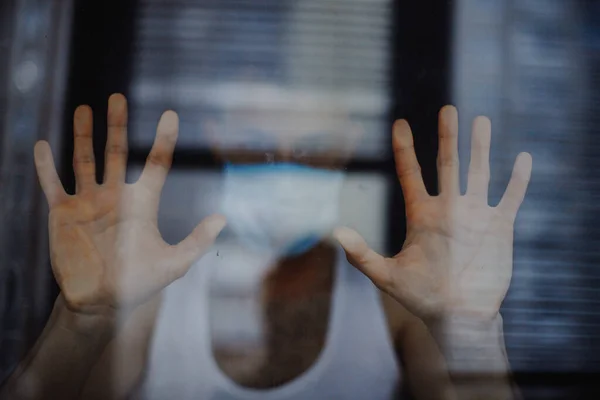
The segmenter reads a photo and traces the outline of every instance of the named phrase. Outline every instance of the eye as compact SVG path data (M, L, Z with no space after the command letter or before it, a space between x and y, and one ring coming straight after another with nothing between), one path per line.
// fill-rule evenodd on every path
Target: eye
M247 129L242 132L240 136L243 142L242 147L247 150L261 151L272 150L276 146L271 135L264 131L256 129Z
M265 152L265 160L267 164L271 164L275 162L275 157L274 153L270 152Z
M304 158L308 156L309 155L309 151L305 148L298 147L300 148L295 148L292 150L292 154L294 158Z

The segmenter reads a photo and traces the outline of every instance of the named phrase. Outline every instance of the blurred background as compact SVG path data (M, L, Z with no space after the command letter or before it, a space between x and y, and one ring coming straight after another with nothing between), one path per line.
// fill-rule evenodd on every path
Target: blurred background
M70 0L1 0L0 5L0 372L4 378L43 328L57 291L49 266L45 202L38 187L32 160L35 140L46 139L51 143L67 190L73 191L71 120L75 106L86 103L94 107L96 160L102 163L108 95L117 91L127 95L130 102L130 171L134 180L151 146L159 116L167 107L177 110L181 119L180 138L161 206L159 224L165 239L174 242L184 237L201 217L212 211L222 166L210 152L203 124L220 113L241 108L250 101L268 108L289 98L322 99L341 104L366 132L348 167L343 219L358 229L376 249L390 255L401 248L405 232L403 201L395 175L390 145L391 121L407 117L415 134L416 149L430 194L436 192L437 113L442 104L453 103L460 109L462 176L466 175L471 119L482 113L493 121L491 205L497 204L508 181L514 159L520 151L532 152L534 163L532 182L516 224L514 278L503 309L507 350L514 375L526 399L599 398L600 392L600 216L596 202L600 196L596 139L600 99L600 2L579 0L464 0L442 1L376 0L177 0L99 1ZM248 99L252 78L276 88L258 99Z

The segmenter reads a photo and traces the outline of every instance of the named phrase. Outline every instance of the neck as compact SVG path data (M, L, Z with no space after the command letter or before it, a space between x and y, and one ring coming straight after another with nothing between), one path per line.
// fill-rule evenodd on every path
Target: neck
M333 277L333 272L336 261L336 249L330 243L322 242L309 251L298 256L281 259L267 275L265 279L265 284L271 297L283 299L290 299L308 296L316 292L330 289Z

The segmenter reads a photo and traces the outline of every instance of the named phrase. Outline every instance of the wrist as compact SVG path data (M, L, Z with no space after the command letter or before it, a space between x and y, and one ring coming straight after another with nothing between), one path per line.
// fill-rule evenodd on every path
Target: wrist
M491 315L480 315L458 312L448 312L432 318L424 319L424 322L429 329L432 335L436 338L441 338L453 336L461 333L468 336L477 338L488 337L502 331L503 323L502 318L499 312Z
M93 337L110 337L116 327L116 313L111 312L97 313L84 313L70 310L61 293L56 300L53 311L56 316L56 325L62 329L77 335L81 335Z
M446 359L449 368L452 372L459 373L479 374L502 373L507 370L508 364L505 353L503 334L503 322L500 313L491 318L481 318L463 314L447 314L442 317L430 322L429 328Z

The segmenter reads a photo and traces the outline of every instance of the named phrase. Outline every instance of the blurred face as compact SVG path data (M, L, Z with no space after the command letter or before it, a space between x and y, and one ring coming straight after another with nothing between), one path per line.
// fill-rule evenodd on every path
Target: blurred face
M222 91L221 100L235 109L222 114L221 118L208 126L206 130L214 152L225 163L221 212L227 217L228 227L246 247L276 256L295 256L307 252L323 239L338 224L340 195L344 179L343 169L359 137L359 130L349 122L348 113L326 93L313 90L305 91L252 81L229 86Z
M275 89L268 99L257 94L255 103L249 102L250 107L227 113L220 120L208 129L215 153L226 163L224 178L224 194L221 211L227 218L229 227L247 247L278 256L292 256L299 255L311 249L337 224L340 193L344 177L342 169L348 159L358 133L350 124L346 115L332 104L301 100L299 95L288 96L280 89Z
M327 169L341 169L347 162L358 137L359 130L350 123L348 117L339 108L329 104L317 104L308 109L300 107L295 108L279 106L271 107L253 107L226 113L219 122L211 124L209 131L213 145L213 151L224 161L235 164L292 163Z

